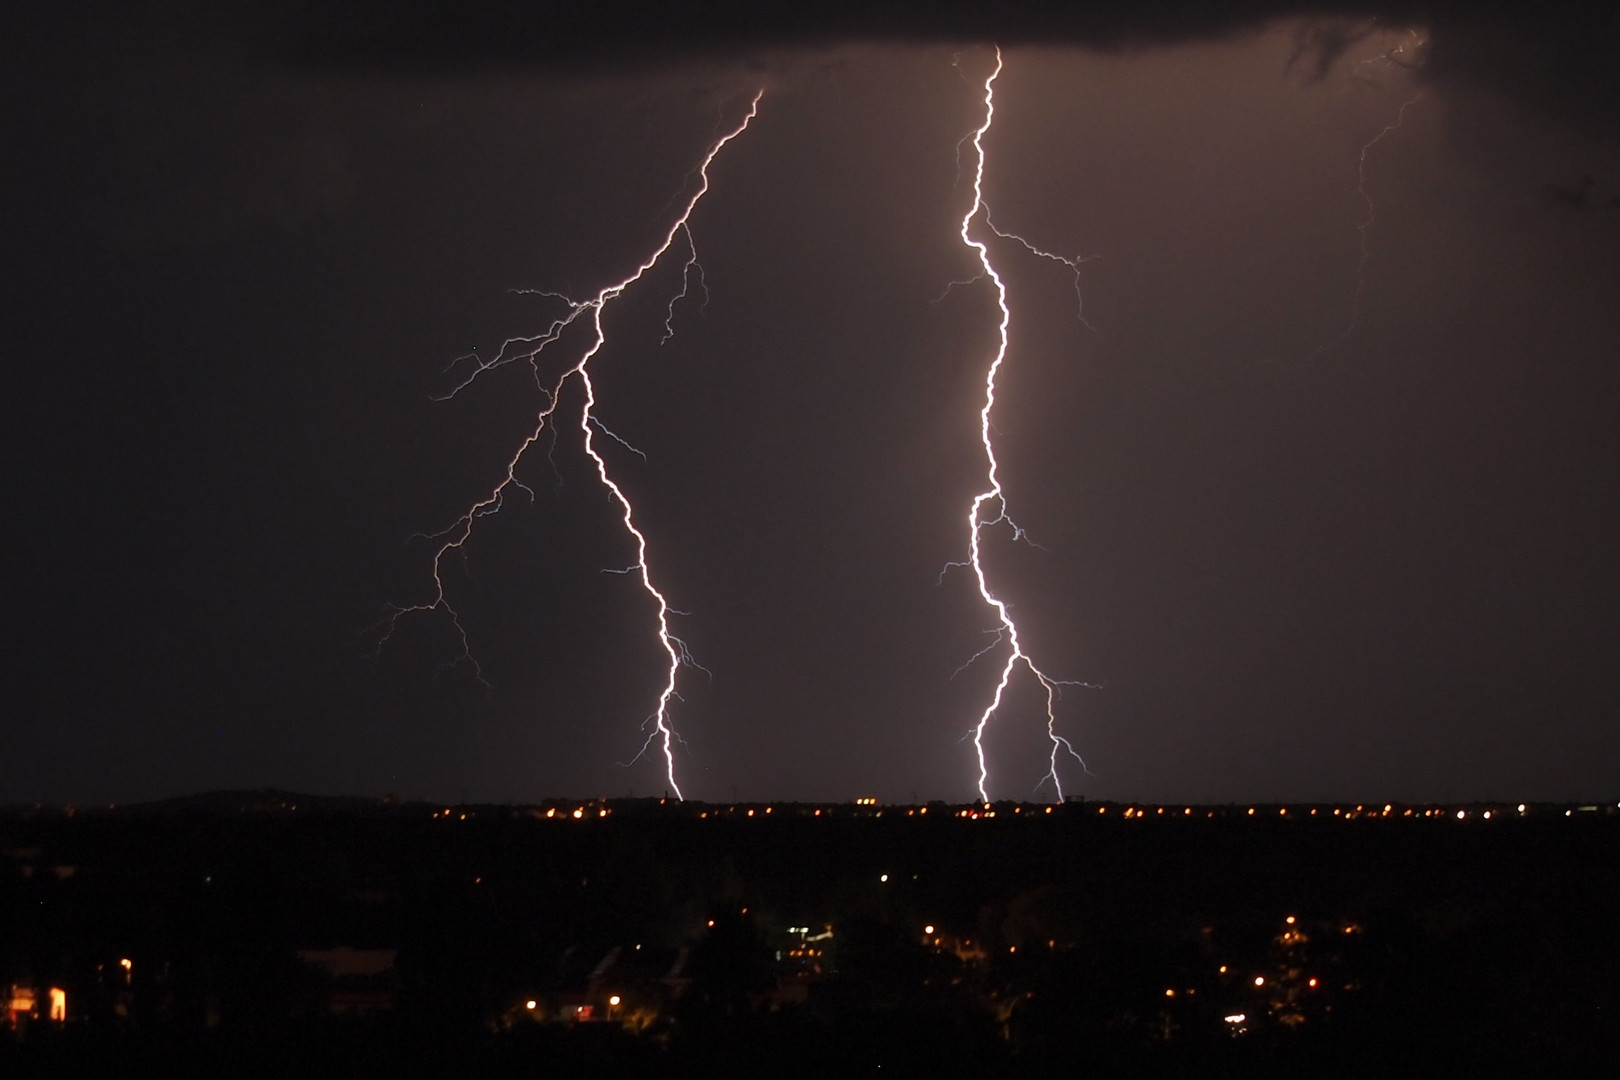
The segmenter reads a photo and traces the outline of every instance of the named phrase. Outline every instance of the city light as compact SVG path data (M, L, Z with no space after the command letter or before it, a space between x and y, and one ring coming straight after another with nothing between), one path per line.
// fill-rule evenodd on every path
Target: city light
M537 1001L533 999L530 999L525 1002L525 1009L532 1011L537 1008Z

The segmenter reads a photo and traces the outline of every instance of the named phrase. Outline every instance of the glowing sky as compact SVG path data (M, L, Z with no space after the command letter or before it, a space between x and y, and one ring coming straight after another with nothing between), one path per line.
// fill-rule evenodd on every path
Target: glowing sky
M680 778L688 796L956 798L975 793L970 731L999 672L991 657L952 677L994 624L967 577L937 574L965 553L964 512L984 480L977 416L998 314L987 283L946 288L977 270L957 231L973 197L957 149L980 121L989 46L948 40L710 50L663 62L366 63L255 50L192 25L126 49L112 31L10 66L6 187L11 264L8 389L16 559L0 800L134 798L237 785L475 799L662 792L657 763L623 769L664 677L646 596L613 574L634 557L571 429L520 473L537 494L484 521L449 586L492 690L477 684L445 622L419 617L369 659L384 605L423 600L432 548L408 538L443 526L491 488L541 403L526 369L496 372L444 403L452 359L543 326L548 313L519 287L589 294L625 277L663 236L688 171L761 85L760 117L717 161L693 224L709 298L676 310L674 339L659 345L679 259L624 295L592 371L602 419L648 456L613 455L687 645L714 676L682 676ZM1600 102L1548 92L1535 67L1437 48L1424 71L1377 59L1410 38L1395 24L1321 50L1366 23L1290 20L1107 53L1055 41L1008 45L984 180L997 225L1084 263L1082 324L1068 272L1005 243L992 249L1010 290L1012 346L993 421L1010 506L1039 548L988 540L988 567L1045 672L1102 686L1064 694L1061 726L1094 771L1064 783L1085 796L1176 799L1566 797L1612 791L1620 758L1616 536L1620 151ZM986 739L997 797L1034 797L1049 753L1040 686L1016 682ZM1357 191L1360 151L1422 92L1364 161L1374 207L1359 320L1347 337L1365 205Z

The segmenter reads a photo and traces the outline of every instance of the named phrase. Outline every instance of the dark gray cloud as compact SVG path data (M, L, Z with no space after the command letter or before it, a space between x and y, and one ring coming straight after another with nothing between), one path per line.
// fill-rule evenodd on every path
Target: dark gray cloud
M386 69L460 71L494 65L553 71L620 69L708 57L745 55L783 48L817 48L852 42L1052 44L1107 50L1140 48L1243 34L1278 19L1306 20L1300 55L1320 78L1343 52L1376 24L1426 27L1432 42L1434 76L1471 81L1545 110L1597 119L1614 108L1620 83L1612 57L1620 53L1620 17L1597 6L1572 2L1525 5L1461 2L1334 3L1251 0L1220 2L1068 3L913 0L876 4L849 1L796 5L710 2L667 5L635 0L574 4L434 1L407 5L370 0L354 4L289 6L267 17L262 42L286 62Z

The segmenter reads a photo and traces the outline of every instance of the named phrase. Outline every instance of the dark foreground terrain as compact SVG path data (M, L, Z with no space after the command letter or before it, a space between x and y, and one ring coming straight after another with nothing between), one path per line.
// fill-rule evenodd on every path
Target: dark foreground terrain
M240 1076L1175 1077L1620 1076L1620 807L1595 805L1145 807L1072 803L1063 806L681 805L652 800L445 808L252 792L119 810L10 809L0 825L0 1076Z

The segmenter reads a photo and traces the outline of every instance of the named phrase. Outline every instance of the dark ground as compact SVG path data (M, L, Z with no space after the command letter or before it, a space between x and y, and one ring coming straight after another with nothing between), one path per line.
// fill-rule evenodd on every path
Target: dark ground
M0 980L67 990L68 1022L30 1021L0 1040L0 1074L14 1075L648 1076L1612 1076L1620 1058L1620 931L1612 901L1620 890L1620 814L1576 807L1418 807L1317 807L1145 807L1103 805L960 807L662 806L656 801L443 808L256 792L117 811L11 811L0 826ZM397 950L369 1015L331 1016L345 984L298 960L298 951L342 947ZM609 990L626 995L620 1023L568 1023L572 1003ZM616 945L660 959L640 974L623 964L593 981L590 970ZM789 927L830 928L814 960L792 956L808 939ZM656 977L681 955L680 985Z

